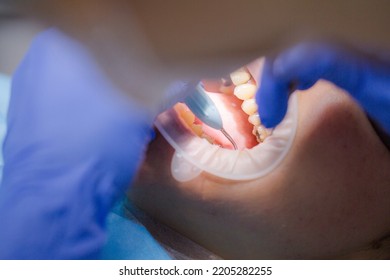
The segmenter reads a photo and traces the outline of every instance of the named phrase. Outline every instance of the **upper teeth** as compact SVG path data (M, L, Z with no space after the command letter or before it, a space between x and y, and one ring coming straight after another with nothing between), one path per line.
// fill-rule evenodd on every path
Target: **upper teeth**
M230 75L232 81L235 86L234 90L234 94L238 99L243 100L241 107L244 112L249 115L248 120L254 127L253 130L253 134L256 135L258 142L263 142L272 132L261 125L260 118L258 112L258 107L254 98L257 90L257 88L255 84L248 82L251 80L251 76L249 72L247 72L245 68L241 68Z
M242 84L234 88L234 94L238 99L242 100L245 100L250 99L254 97L257 89L255 85L246 83L247 84Z
M253 125L255 126L259 126L261 122L260 121L259 114L257 113L255 113L253 114L248 117L248 121Z
M230 74L230 77L234 85L238 86L239 85L246 83L250 80L251 76L250 75L245 69L242 68Z
M258 108L257 104L256 103L255 99L247 99L246 101L245 99L241 106L242 110L247 114L250 115L252 115L257 112Z
M263 126L261 125L257 127L257 131L259 140L262 142L267 138L267 136L271 135L272 134L272 130L268 129L267 129Z

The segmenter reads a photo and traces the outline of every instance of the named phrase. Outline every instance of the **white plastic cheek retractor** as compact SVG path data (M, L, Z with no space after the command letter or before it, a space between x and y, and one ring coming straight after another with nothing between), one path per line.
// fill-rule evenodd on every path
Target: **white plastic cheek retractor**
M170 109L159 115L155 123L156 127L175 150L171 163L171 168L172 176L178 181L183 182L191 180L204 171L222 178L234 180L249 180L261 177L272 171L284 158L288 152L293 142L296 133L298 114L298 104L296 92L290 96L288 110L284 119L273 131L272 135L268 136L265 141L250 149L234 150L226 149L209 143L206 139L195 136L182 122L174 109Z

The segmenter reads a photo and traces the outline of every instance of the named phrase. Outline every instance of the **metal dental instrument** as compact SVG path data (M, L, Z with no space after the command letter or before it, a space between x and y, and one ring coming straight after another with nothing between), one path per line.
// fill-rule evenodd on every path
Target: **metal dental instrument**
M223 128L220 130L224 135L232 144L235 150L239 149L238 148L235 142L232 137L228 134L224 128Z
M220 114L215 104L212 100L206 93L200 82L196 87L196 92L190 95L185 98L184 102L187 106L202 122L215 129L220 130L233 146L236 151L238 149L237 145L233 139L226 131L223 126L223 122Z

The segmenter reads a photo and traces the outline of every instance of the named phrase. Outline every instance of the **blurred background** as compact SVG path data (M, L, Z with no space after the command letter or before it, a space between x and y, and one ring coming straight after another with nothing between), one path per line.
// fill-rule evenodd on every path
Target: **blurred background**
M26 51L31 41L35 34L43 29L43 26L34 21L20 17L0 4L0 73L11 75L15 70Z

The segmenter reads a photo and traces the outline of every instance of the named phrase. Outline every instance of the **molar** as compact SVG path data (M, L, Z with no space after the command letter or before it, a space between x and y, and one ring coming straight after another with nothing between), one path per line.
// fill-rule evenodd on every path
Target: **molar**
M260 140L262 142L269 136L272 134L272 130L266 128L262 125L259 125L256 130L256 135L259 141Z

